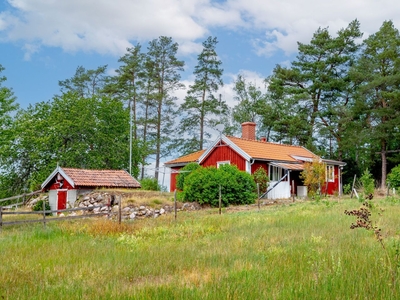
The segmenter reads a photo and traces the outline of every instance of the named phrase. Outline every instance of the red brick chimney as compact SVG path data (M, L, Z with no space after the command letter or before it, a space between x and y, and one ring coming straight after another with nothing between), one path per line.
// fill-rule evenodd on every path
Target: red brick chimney
M241 124L242 126L242 138L245 139L251 140L255 140L255 130L256 124L253 122L245 122Z

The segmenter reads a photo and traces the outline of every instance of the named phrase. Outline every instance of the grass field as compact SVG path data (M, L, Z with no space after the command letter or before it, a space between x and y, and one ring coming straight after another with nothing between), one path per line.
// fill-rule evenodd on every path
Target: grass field
M173 219L173 214L155 219L125 222L121 225L104 219L54 222L44 228L42 224L3 227L0 237L0 299L400 299L400 282L397 274L399 261L396 257L399 249L400 201L395 199L372 200L373 205L371 218L382 231L385 251L376 239L373 232L362 229L349 229L355 218L344 214L344 209L358 209L361 204L355 200L335 200L309 201L287 205L264 206L259 212L256 208L252 210L230 212L223 210L222 216L214 209L191 212L179 212L177 221Z

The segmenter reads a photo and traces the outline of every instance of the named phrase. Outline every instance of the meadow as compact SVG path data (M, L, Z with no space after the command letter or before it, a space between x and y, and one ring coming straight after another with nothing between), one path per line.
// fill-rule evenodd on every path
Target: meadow
M268 206L262 206L260 211L255 206L247 210L223 210L221 215L214 209L179 213L176 222L172 214L155 219L125 221L121 224L103 218L71 221L51 222L45 227L41 224L13 226L4 226L0 235L0 299L400 299L399 258L400 200L392 198L372 200L371 218L381 231L385 248L378 242L372 230L350 229L350 225L356 221L355 217L345 215L343 211L360 208L361 203L354 199L343 198L299 202Z

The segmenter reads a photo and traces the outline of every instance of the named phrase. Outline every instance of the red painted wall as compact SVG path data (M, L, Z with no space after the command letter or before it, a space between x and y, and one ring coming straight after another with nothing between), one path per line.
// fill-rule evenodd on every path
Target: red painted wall
M325 185L322 189L322 193L332 195L339 192L339 168L338 166L334 166L334 182L329 182L325 183Z
M268 175L268 164L266 162L262 162L256 161L251 165L251 172L252 174L260 167L264 168Z
M52 180L51 186L50 184L49 190L55 190L60 189L60 187L59 183L57 183L55 179L58 176L54 176L56 177ZM67 180L63 180L63 184L61 188L62 189L66 189L71 190L69 189L74 189L68 182Z
M211 166L217 167L217 162L222 161L230 161L231 166L232 165L236 165L237 166L239 170L241 170L245 171L246 169L246 163L245 159L228 146L222 145L223 146L218 146L213 149L213 150L202 163L201 165L204 167Z

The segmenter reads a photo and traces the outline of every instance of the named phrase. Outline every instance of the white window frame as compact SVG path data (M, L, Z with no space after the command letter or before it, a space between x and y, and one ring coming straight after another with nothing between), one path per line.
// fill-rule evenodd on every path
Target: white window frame
M217 164L217 168L221 167L220 166L220 165L229 164L230 166L230 161L218 161Z
M326 181L329 182L335 182L335 176L334 169L335 171L334 165L327 165L326 168Z
M282 178L283 174L283 169L280 167L275 166L271 165L270 168L270 180L273 181L278 181Z

